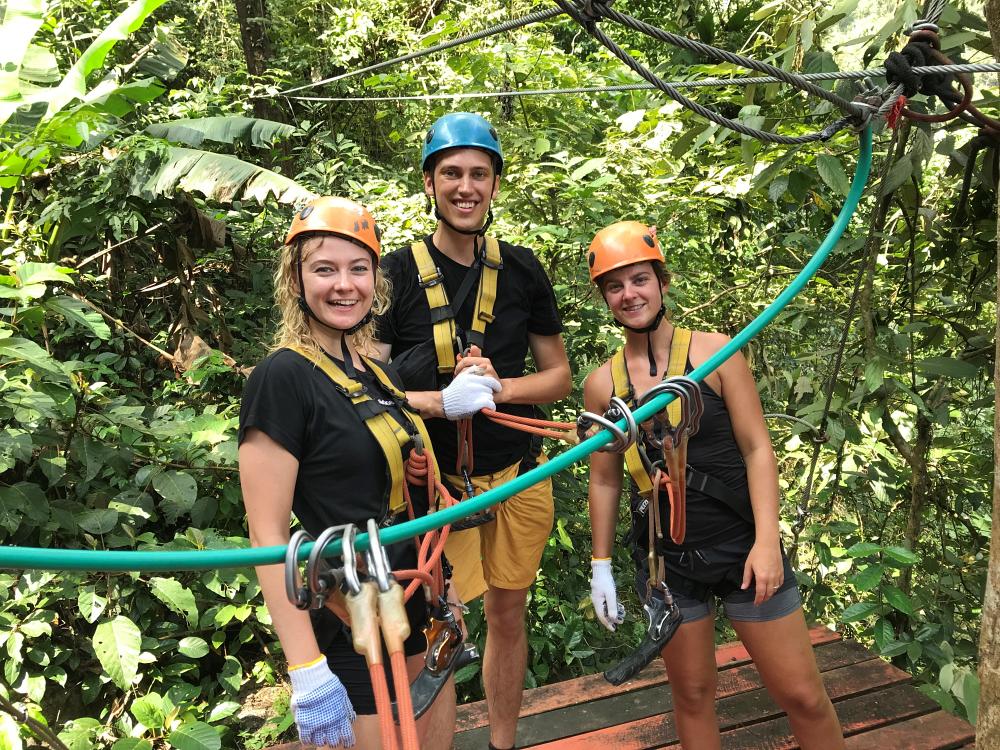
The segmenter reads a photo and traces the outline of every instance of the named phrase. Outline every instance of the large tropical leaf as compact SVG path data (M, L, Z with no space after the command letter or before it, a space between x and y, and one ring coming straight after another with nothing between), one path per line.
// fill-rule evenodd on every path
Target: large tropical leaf
M17 109L25 103L21 91L21 70L32 39L43 22L43 0L8 0L0 32L0 124L4 123Z
M97 37L84 52L55 89L48 93L48 108L44 119L49 119L53 117L75 98L83 98L87 92L87 76L102 66L109 52L120 41L125 39L142 25L145 20L167 0L136 0L117 17Z
M187 50L174 38L166 27L158 25L154 32L154 36L149 53L142 58L137 66L137 70L144 74L151 75L165 82L172 81L187 64L189 56Z
M151 175L137 173L131 187L133 193L149 199L175 191L198 192L211 199L222 202L251 199L263 202L272 194L279 202L292 203L313 198L314 194L296 182L271 171L231 156L184 148L170 147L166 157Z
M293 126L269 120L239 116L230 117L213 117L194 119L182 119L149 125L145 130L150 135L197 148L205 140L229 144L239 141L258 147L268 147L277 137L291 135L297 129Z

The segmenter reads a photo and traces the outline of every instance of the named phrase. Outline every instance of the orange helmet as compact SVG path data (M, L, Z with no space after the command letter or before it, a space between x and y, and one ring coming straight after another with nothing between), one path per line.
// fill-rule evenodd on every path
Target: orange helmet
M611 225L599 231L590 245L588 256L589 271L591 280L596 282L599 277L612 270L643 261L663 262L663 256L656 234L656 228L636 221L622 221Z
M365 207L358 203L345 198L325 196L313 200L295 215L285 241L285 245L290 245L299 235L315 232L330 233L353 241L368 249L373 255L377 265L379 259L381 231L373 218Z

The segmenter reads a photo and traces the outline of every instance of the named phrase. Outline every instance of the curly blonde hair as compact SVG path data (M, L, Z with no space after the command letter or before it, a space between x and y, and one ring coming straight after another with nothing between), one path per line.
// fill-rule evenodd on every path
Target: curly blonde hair
M322 352L322 348L314 337L310 328L307 315L299 306L299 298L297 264L301 252L301 263L319 246L325 236L340 236L324 233L316 233L297 238L293 243L282 248L274 278L275 303L280 312L281 320L271 347L272 352L282 348L299 347L318 355ZM376 264L372 313L377 316L389 310L391 286L380 267ZM375 355L375 322L371 320L349 337L357 351L367 356Z

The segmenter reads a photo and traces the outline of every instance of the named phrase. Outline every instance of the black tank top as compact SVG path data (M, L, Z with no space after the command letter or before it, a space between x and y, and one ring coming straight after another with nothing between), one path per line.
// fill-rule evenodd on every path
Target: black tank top
M697 434L689 439L687 461L690 466L725 483L741 503L750 507L750 501L746 467L734 437L730 415L723 398L702 381L700 388L704 404L704 411ZM669 549L699 549L717 544L727 539L746 536L753 533L753 527L726 504L689 486L686 491L686 530L683 545L675 545L666 534L665 547ZM631 497L634 525L638 521L636 511L643 504L633 481L631 482ZM647 546L647 529L643 521L640 528L633 529L633 540L643 548ZM665 493L661 493L661 515L665 531L669 524L669 501ZM684 373L690 373L693 369L688 359Z

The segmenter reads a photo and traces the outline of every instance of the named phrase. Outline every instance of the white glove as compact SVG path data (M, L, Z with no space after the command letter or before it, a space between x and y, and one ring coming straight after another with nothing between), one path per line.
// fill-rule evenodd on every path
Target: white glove
M356 715L343 684L332 672L325 658L315 664L289 670L292 687L291 705L299 732L300 739L303 743L325 747L352 747L356 742L353 727Z
M591 559L592 574L590 583L591 589L591 597L596 616L604 626L612 632L616 631L616 626L622 623L624 618L617 600L616 587L612 571L611 561L607 559Z
M460 373L447 387L442 390L442 404L445 417L450 420L458 420L473 416L483 408L496 409L493 394L501 390L501 383L493 377L481 375L469 368Z

